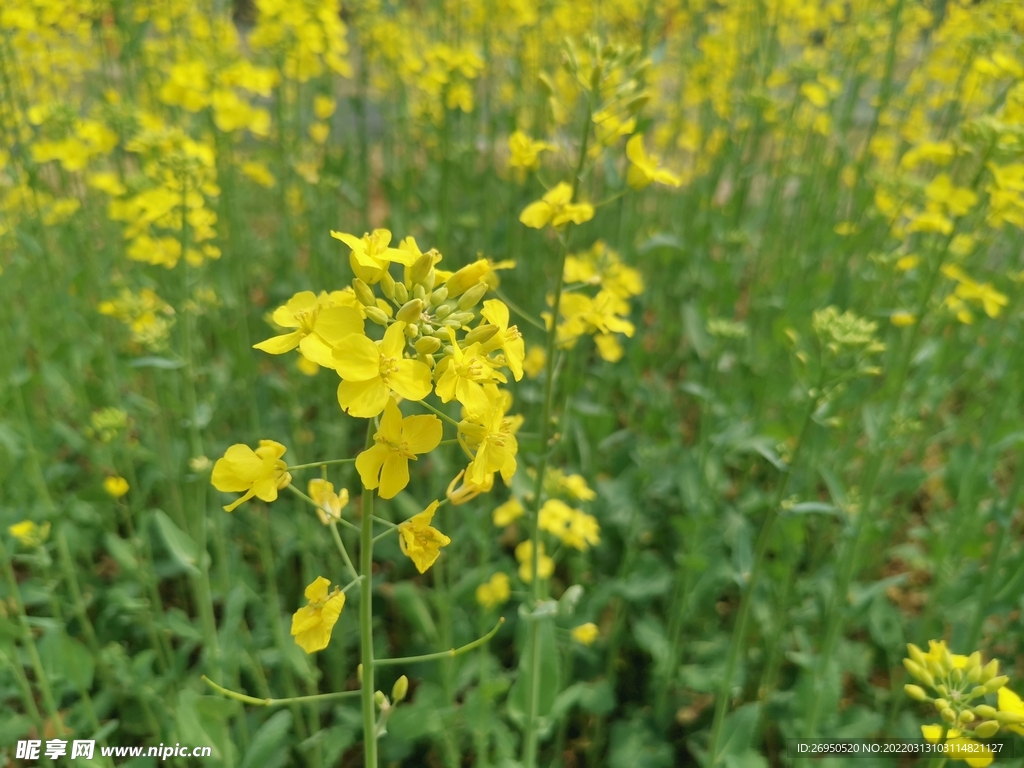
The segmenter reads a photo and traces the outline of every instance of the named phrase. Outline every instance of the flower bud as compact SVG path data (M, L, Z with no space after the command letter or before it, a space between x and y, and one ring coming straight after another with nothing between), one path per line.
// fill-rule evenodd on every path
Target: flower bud
M434 312L434 316L439 320L442 320L448 316L452 311L451 305L446 304L442 304L438 306Z
M990 738L996 734L999 731L1000 725L997 721L989 720L981 723L974 728L974 734L980 738Z
M1006 685L1009 681L1009 677L1004 675L1002 676L995 677L985 683L984 687L987 693L994 693Z
M974 686L968 693L968 698L977 698L986 695L987 692L985 686Z
M394 289L394 300L400 304L405 304L409 299L408 290L404 284L396 282Z
M924 689L919 686L911 684L906 684L904 687L905 693L911 698L918 701L929 701L930 699Z
M952 682L955 686L959 686L963 679L963 673L962 669L958 668L954 668L950 674Z
M396 319L403 322L409 323L418 319L422 313L423 309L423 302L419 299L411 299L403 305L396 315Z
M378 708L383 710L387 706L388 702L387 698L382 691L379 690L374 693L374 700Z
M409 683L408 679L404 674L395 681L392 691L392 699L396 704L404 700L408 692Z
M353 281L352 285L355 292L356 296L360 303L367 307L376 307L376 299L372 291L366 283L361 279L357 277Z
M363 665L360 663L357 667L357 681L361 684L363 680Z
M930 687L934 687L935 683L931 674L920 664L910 659L903 659L904 666L912 677L924 683Z
M458 322L460 326L468 325L475 317L474 313L467 311L459 311L450 315L448 320Z
M412 324L408 324L404 330L405 335L410 339L416 338L419 334L419 325L415 323L410 323Z
M980 681L983 669L979 663L978 665L970 666L965 677L968 682L974 684Z
M908 644L907 647L909 656L912 661L921 666L924 666L927 662L927 657L919 647L914 644Z
M431 306L438 306L444 303L448 296L448 290L447 286L443 285L432 292L429 302Z
M942 684L938 684L934 686L936 691L938 691L941 696L945 697L949 697L949 690L946 685Z
M420 256L413 264L410 268L409 275L410 280L415 284L423 282L433 268L434 264L434 255L429 252Z
M957 716L955 712L952 708L947 707L939 713L942 719L948 723L952 724L956 722Z
M626 109L629 114L635 115L647 104L650 99L650 93L642 92L627 103Z
M427 292L422 283L418 283L413 286L412 294L413 298L417 298L426 302L426 296Z
M380 281L381 288L387 298L393 300L395 296L395 288L396 282L387 269L385 269L382 274Z
M1007 711L995 712L992 716L1002 724L1017 725L1024 723L1024 714L1016 712Z
M992 659L989 663L984 666L982 672L980 682L985 683L998 675L999 669L999 661L996 659Z
M424 336L417 340L414 346L417 353L424 354L430 354L437 351L441 346L441 342L438 338L430 336Z
M489 287L486 283L478 283L470 288L459 298L458 307L461 310L466 310L471 308L477 304L483 297L487 291Z
M545 73L541 73L538 77L538 83L545 96L549 96L553 95L555 89L551 80Z
M937 711L940 712L945 709L949 708L949 703L946 699L942 698L934 699L934 705Z
M433 368L435 364L434 356L430 354L418 354L418 359L429 367Z
M959 723L964 724L969 724L975 720L975 714L970 709L966 709L961 711L958 718Z
M592 90L596 90L599 88L601 80L603 76L603 66L599 63L593 67L590 79L590 85Z
M976 715L982 718L989 719L997 717L998 713L994 707L982 704L974 707L973 709Z
M388 322L388 317L386 313L378 307L373 306L371 307L366 307L365 310L366 317L376 324L382 326L387 326Z
M497 326L486 324L477 327L468 332L464 340L466 345L478 342L482 344L490 340L498 330Z

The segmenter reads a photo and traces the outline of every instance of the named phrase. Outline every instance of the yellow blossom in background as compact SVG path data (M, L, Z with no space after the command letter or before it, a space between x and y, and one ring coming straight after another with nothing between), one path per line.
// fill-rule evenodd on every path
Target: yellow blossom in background
M392 392L408 400L420 401L430 393L432 386L430 368L421 361L404 357L406 323L397 321L389 326L382 341L375 343L361 333L350 334L339 342L333 352L333 366L343 380L338 386L337 395L339 404L346 413L355 417L366 418L377 416L385 409Z
M392 232L384 229L376 229L371 233L366 233L360 239L349 233L330 231L331 237L342 241L351 248L350 265L357 276L370 285L377 283L383 276L389 265L393 262L408 266L412 265L414 257L409 251L390 247Z
M504 302L497 300L488 300L483 302L480 314L490 325L494 326L497 330L489 341L485 342L482 347L485 355L500 349L503 354L501 361L509 367L516 381L521 380L523 375L523 366L525 355L525 346L521 334L516 325L509 326L510 316L508 307Z
M425 454L437 447L442 437L442 424L435 415L418 415L403 418L396 401L391 398L384 410L379 429L374 435L374 445L359 454L355 463L358 472L365 488L371 490L379 488L380 497L387 499L394 498L409 482L408 460L416 460L418 454Z
M920 262L920 257L915 254L909 254L898 259L896 263L896 268L901 271L908 271L918 266Z
M104 479L103 484L104 491L110 496L115 499L120 498L129 492L129 484L125 478L118 476L109 476Z
M9 526L8 530L11 535L15 537L21 545L27 548L34 548L40 546L48 537L51 526L49 522L39 525L30 520L25 520Z
M951 728L946 732L946 742L954 747L949 751L949 759L956 761L964 761L972 768L985 768L992 763L996 754L991 748L986 747L983 743L962 735L959 729ZM942 737L943 726L936 724L921 726L922 735L929 743L938 743ZM959 746L959 751L955 748Z
M491 610L507 602L511 593L509 576L502 572L496 572L488 581L478 586L475 594L477 602L487 610Z
M576 627L571 630L571 635L574 640L586 646L590 646L599 637L600 633L599 629L596 624L589 622Z
M541 200L530 204L521 213L519 221L530 228L541 229L549 224L555 228L559 228L570 222L577 224L581 224L592 219L594 215L594 207L586 203L572 203L573 189L567 182L560 182L543 196Z
M451 539L430 525L440 502L434 500L425 510L398 526L399 543L402 553L411 559L421 574L426 572L434 563L439 556L440 548L447 546L451 543Z
M279 490L288 486L292 480L286 464L281 458L287 449L281 444L271 440L261 440L255 451L243 444L236 444L229 447L224 456L215 463L211 479L212 485L218 490L224 492L244 492L243 496L223 508L229 513L249 499L256 497L266 502L277 500Z
M1005 718L1008 714L1017 722L1007 721L1006 728L1024 737L1024 702L1019 695L1005 686L998 690L998 708Z
M632 189L640 190L655 182L673 187L681 187L682 179L677 175L665 169L659 167L659 161L656 156L647 154L644 145L642 134L635 134L627 141L626 151L630 164L627 174L627 182Z
M510 154L509 165L514 168L520 168L528 170L534 170L538 168L540 163L540 152L556 149L553 145L546 142L534 140L521 131L515 131L510 136L508 142Z
M316 478L309 481L307 489L308 494L317 505L317 513L320 520L324 525L328 525L331 521L341 519L341 511L347 506L349 499L349 491L343 487L339 493L335 493L333 484L323 479Z
M533 554L533 541L528 539L517 545L514 552L515 558L520 564L518 573L522 581L528 584L532 582ZM539 579L549 579L554 572L554 560L545 554L545 548L542 541L539 548L538 571Z
M523 363L523 370L527 377L532 379L536 378L544 371L546 362L546 354L544 348L533 344L527 351Z
M293 615L290 633L294 637L297 644L308 654L323 650L329 643L334 626L337 622L345 604L345 594L336 588L332 594L327 593L331 581L319 575L312 583L307 586L304 593L309 604L298 609Z
M890 316L890 322L897 327L904 327L912 325L916 322L916 318L913 313L905 310L896 310Z
M494 525L498 527L505 527L509 525L524 514L525 510L520 502L514 497L511 498L494 509L492 513L492 520Z
M569 507L566 503L558 499L549 499L542 506L539 513L539 528L557 537L563 544L582 551L600 543L600 529L595 517L580 510Z

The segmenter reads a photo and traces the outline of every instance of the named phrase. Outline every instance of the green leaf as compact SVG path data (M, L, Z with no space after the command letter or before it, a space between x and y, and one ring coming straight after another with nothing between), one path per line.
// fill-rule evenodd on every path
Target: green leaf
M539 687L536 713L539 721L538 728L544 734L551 725L546 719L551 712L557 695L560 689L560 677L561 655L558 649L554 621L541 620L536 623L537 652L535 655L532 641L534 632L528 632L528 639L521 654L517 677L510 690L507 701L508 712L511 719L521 728L525 727L530 709L530 699L534 659L539 665Z
M104 541L107 551L119 566L126 571L134 573L138 568L138 563L135 557L133 548L129 542L121 538L114 533L107 531L104 536Z
M95 667L94 659L86 646L79 641L68 636L61 627L47 632L39 644L39 653L48 676L55 679L66 679L80 690L91 688Z
M198 566L199 561L198 557L199 553L198 547L192 539L183 531L161 510L155 510L153 516L157 527L170 554L175 561L191 574L196 575L200 573Z
M171 370L180 368L185 365L184 361L155 356L148 356L135 359L129 362L129 366L137 368L153 368Z
M673 764L673 751L671 746L654 734L645 720L637 717L630 721L620 720L612 726L611 731L608 764L609 768L670 768Z
M268 718L260 727L253 738L239 768L277 768L284 765L288 760L288 748L286 743L292 724L292 713L285 709L277 712Z

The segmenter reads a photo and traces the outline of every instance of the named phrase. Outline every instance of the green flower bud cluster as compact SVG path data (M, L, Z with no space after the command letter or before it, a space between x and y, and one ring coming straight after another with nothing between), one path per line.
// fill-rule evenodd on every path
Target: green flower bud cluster
M850 310L841 313L835 305L813 312L812 327L823 347L837 357L843 353L864 354L868 355L883 352L886 346L876 339L877 323L863 319Z
M905 693L914 700L930 704L944 723L970 737L991 739L1004 725L1016 725L1024 722L1024 715L999 711L994 707L981 701L984 697L995 693L1009 682L1009 676L999 675L999 661L994 659L983 665L979 651L965 657L952 654L945 644L933 641L927 654L914 644L908 644L908 657L902 661L911 677L923 685L909 684L904 686Z

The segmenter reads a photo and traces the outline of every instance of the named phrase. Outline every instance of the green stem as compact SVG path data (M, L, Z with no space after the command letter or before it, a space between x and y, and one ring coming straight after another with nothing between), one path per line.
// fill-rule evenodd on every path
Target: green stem
M317 509L321 509L321 506L313 499L308 495L291 484L287 487L291 492L307 502ZM339 523L354 531L358 532L361 529L343 518L339 518L331 521Z
M449 659L464 654L485 644L496 634L504 622L503 616L492 629L485 635L461 647L433 653L415 656L376 660L373 664L377 667L416 663L438 660Z
M362 668L361 695L364 741L364 768L377 768L377 756L376 716L374 697L374 662L372 612L373 522L374 494L372 490L364 489L362 497L362 516L360 538L360 570L362 578L360 585L360 645ZM372 419L368 424L366 441L367 447L373 444L374 425Z
M354 579L360 579L359 573L355 567L340 536L336 522L332 520L329 527L336 546L343 560L350 571Z
M342 459L335 459L290 466L286 467L286 471L292 471L313 468L317 468L322 466L343 464L355 462L356 458L346 458Z
M271 698L259 698L250 696L224 688L213 681L206 675L202 675L202 680L219 693L228 698L257 706L272 707L305 703L312 703L350 698L361 695L361 691L357 690L302 696L297 696L277 699Z

